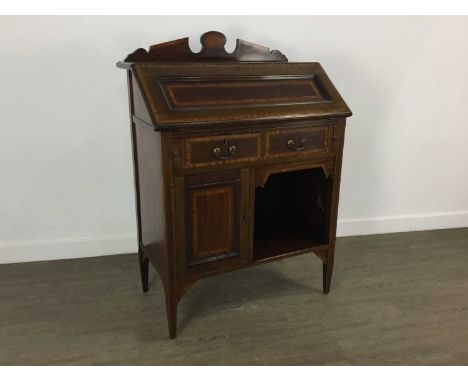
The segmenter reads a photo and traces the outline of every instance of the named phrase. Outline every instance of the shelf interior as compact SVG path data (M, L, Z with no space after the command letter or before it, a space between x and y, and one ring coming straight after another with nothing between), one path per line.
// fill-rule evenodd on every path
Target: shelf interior
M253 254L254 261L256 261L289 253L313 248L327 243L327 224L329 181L325 176L321 168L308 169L274 174L270 175L264 187L257 187L255 193L254 237Z

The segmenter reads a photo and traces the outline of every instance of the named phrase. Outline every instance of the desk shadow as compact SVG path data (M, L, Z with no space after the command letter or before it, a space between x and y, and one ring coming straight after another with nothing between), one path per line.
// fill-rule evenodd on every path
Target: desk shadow
M270 300L279 296L296 295L301 292L322 294L322 290L293 279L274 267L267 265L265 266L245 269L200 280L194 286L180 302L178 308L178 333L182 333L185 327L193 320L201 316L232 309L238 309L246 304L254 304Z

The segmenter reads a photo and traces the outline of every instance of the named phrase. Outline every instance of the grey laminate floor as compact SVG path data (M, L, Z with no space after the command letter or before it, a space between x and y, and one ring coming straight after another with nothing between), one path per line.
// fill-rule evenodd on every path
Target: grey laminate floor
M145 295L141 292L135 254L72 260L0 265L0 364L287 364L310 365L333 364L468 364L468 229L446 230L344 238L338 240L332 291L328 296L321 294L321 261L313 255L305 255L200 281L179 304L179 334L176 340L168 340L162 287L157 275L153 272L150 292Z

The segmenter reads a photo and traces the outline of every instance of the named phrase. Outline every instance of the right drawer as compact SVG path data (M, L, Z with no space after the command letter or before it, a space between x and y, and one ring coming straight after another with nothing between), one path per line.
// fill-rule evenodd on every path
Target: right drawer
M318 152L326 152L330 150L333 128L328 126L320 126L318 127L294 128L281 128L273 130L267 132L266 143L266 156L270 158L292 156L296 156Z

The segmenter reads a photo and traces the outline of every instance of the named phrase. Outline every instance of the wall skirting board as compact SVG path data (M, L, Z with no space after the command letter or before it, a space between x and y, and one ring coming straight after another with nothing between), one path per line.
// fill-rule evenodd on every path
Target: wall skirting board
M137 251L136 238L136 233L125 234L50 240L22 241L0 243L0 264L10 263L65 259L131 253ZM389 233L451 228L468 227L468 211L428 214L424 214L355 219L342 219L338 221L338 236L347 236Z
M52 260L111 255L137 252L137 244L136 233L126 234L98 236L49 240L22 241L10 242L0 242L0 264L22 262Z
M468 211L460 211L458 212L452 212L425 214L417 214L393 216L371 218L353 219L338 219L337 236L351 236L403 232L453 228L468 227Z

